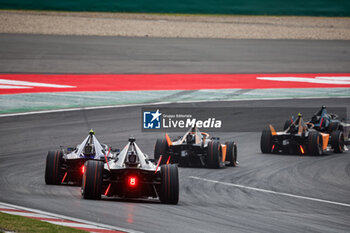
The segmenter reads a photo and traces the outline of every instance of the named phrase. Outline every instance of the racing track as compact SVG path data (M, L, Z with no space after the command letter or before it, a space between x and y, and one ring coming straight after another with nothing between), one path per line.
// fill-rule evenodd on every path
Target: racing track
M151 201L113 200L91 201L80 199L79 187L45 186L44 181L44 167L47 150L54 149L61 145L66 146L78 143L91 127L95 130L99 139L106 143L120 147L124 146L129 135L134 135L141 148L147 153L152 155L155 139L163 134L140 133L140 106L97 110L86 110L0 118L0 197L1 201L84 219L146 232L324 232L347 232L350 228L350 207L307 200L233 187L223 184L218 184L190 178L192 176L247 186L350 204L350 167L349 152L320 157L279 155L262 155L259 146L260 132L250 133L241 132L216 134L222 141L233 139L238 143L240 167L220 170L180 168L180 203L175 206L164 205ZM266 107L276 106L315 107L323 104L330 106L349 107L350 98L338 99L246 101L180 104L176 106L228 106L236 107L248 106ZM18 66L14 64L14 72L26 72L26 67L32 67L34 72L41 72L38 66L31 59L33 53L27 51L26 55L13 55L18 61L20 56L25 57ZM28 45L20 38L26 36L10 36L22 42L21 47ZM314 73L316 68L327 69L322 62L312 68ZM290 61L292 67L298 67L299 61L292 62L297 56ZM312 42L297 42L303 44L315 44ZM62 53L57 53L55 59L59 59ZM10 72L2 66L1 72ZM244 120L238 124L244 129ZM251 72L264 72L257 68ZM345 66L338 71L347 71ZM282 71L277 68L269 72ZM320 48L320 54L327 53ZM267 57L270 61L275 58ZM231 64L238 64L231 60ZM258 116L249 116L254 119ZM257 45L262 46L263 41Z

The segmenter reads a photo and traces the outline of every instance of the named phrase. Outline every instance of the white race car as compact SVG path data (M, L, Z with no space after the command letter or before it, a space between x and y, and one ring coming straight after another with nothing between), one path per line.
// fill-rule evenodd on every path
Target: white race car
M49 151L46 159L45 180L46 184L52 184L56 185L63 184L76 184L80 185L82 180L83 174L85 169L84 164L87 160L96 160L100 161L105 162L116 156L118 150L113 150L105 144L100 143L97 139L93 130L90 130L89 134L84 140L81 144L79 144L74 148L67 148L67 150L62 149L54 151Z
M160 165L160 159L157 165L151 161L147 155L142 152L135 142L135 138L130 136L128 144L123 149L118 156L105 163L101 161L91 160L86 161L85 166L85 171L83 177L81 192L84 199L100 199L102 195L110 197L114 196L122 198L158 198L162 203L173 204L177 204L179 199L179 185L178 166L172 164Z

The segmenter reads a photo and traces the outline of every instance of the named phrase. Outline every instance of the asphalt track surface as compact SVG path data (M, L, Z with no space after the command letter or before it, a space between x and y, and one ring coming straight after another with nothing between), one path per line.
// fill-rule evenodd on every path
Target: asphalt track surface
M141 133L140 118L140 106L100 110L89 110L0 118L1 125L0 180L1 193L0 201L11 203L79 218L146 232L327 232L348 232L350 225L350 206L342 206L260 192L197 180L190 178L192 176L264 189L350 204L350 164L349 153L322 156L266 155L259 152L260 132L215 133L215 136L220 136L222 141L233 140L238 144L240 167L220 169L222 170L180 168L180 200L178 205L162 205L156 201L110 200L93 201L81 199L79 187L47 186L44 182L45 157L48 150L56 149L60 145L67 146L79 143L91 127L95 130L99 140L118 147L125 145L129 136L134 134L140 147L152 157L155 139L165 135L157 133ZM341 106L348 105L350 99L317 100L251 101L250 106L311 106L325 104L329 106ZM218 106L224 104L215 102L191 104L184 106ZM247 101L240 102L227 102L224 106L246 106ZM244 128L244 120L238 124Z
M22 72L27 73L289 73L337 73L350 72L350 41L319 41L297 40L239 40L215 39L145 38L106 37L90 36L66 36L32 35L0 34L0 73Z
M215 133L222 141L233 140L238 144L239 167L220 169L180 168L180 200L178 205L168 205L160 204L155 200L126 200L112 199L96 201L80 199L80 187L46 186L44 180L45 158L48 150L56 149L59 145L70 146L79 143L92 127L100 140L115 147L121 147L125 145L129 136L134 135L140 147L152 157L155 139L164 133L141 133L140 107L126 107L105 109L63 112L0 118L0 201L102 223L147 232L348 232L350 228L350 207L342 205L298 198L231 186L226 184L239 184L244 186L314 198L346 204L350 204L350 153L332 154L319 157L309 156L261 154L259 146L260 132ZM328 106L349 108L349 98L337 99L285 100L219 102L203 103L177 104L171 106L204 107L217 107L221 106L236 107L283 107L287 106L302 107ZM39 72L43 60L32 60L33 52L25 52L21 54L13 54L13 72L29 72L26 68L33 68L32 72ZM25 50L26 40L31 41L27 36L1 35L1 39L11 37L18 42L18 46ZM332 61L327 70L326 63L314 64L312 72L332 71ZM291 68L285 72L293 72L293 66L307 67L295 59L290 60ZM216 183L191 178L191 176L222 182ZM236 124L243 129L247 123L243 120ZM55 61L68 51L55 54ZM45 36L35 36L40 39L45 47ZM294 42L288 41L285 43L308 43L311 47L314 42ZM249 124L258 116L252 114ZM64 73L62 67L54 72ZM8 72L2 64L1 72ZM266 55L268 60L279 60ZM339 71L346 72L348 68L343 67ZM74 69L73 65L67 65L67 69ZM251 72L264 72L257 68ZM269 71L282 72L277 68ZM2 53L5 46L1 45ZM81 71L88 72L88 68Z

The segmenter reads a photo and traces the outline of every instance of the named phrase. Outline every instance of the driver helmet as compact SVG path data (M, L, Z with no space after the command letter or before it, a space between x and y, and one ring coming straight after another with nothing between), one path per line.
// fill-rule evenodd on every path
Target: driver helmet
M189 133L186 137L186 142L189 144L194 142L194 140L195 136Z
M91 143L92 144L88 143L87 143L84 148L84 154L87 155L94 155L95 153L94 149L94 145Z
M137 162L137 156L135 152L136 151L129 151L128 154L128 162L131 164L136 164Z

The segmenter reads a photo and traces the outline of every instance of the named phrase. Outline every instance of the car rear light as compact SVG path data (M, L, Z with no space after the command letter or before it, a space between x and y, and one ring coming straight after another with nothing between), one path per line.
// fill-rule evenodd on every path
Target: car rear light
M81 171L83 175L85 171L85 166L84 165L81 167Z
M137 177L133 176L129 176L128 179L128 185L131 187L136 187L137 185Z
M304 150L302 146L300 144L300 150L302 154L304 154Z

